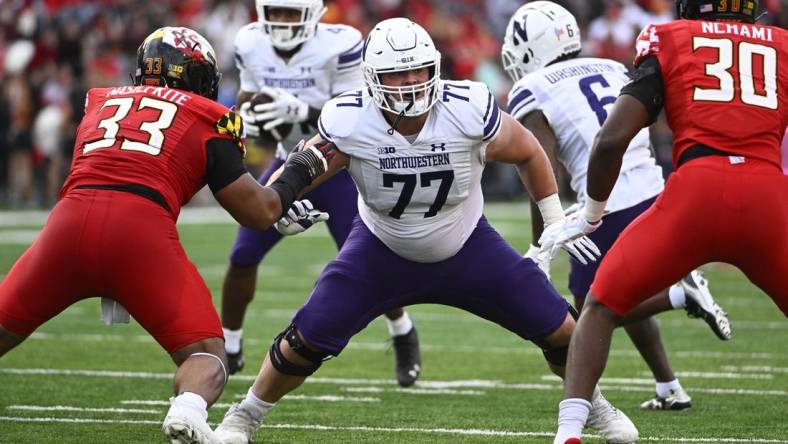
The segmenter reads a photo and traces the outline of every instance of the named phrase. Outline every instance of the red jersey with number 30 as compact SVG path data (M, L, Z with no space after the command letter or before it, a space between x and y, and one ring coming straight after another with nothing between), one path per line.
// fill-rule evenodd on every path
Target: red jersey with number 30
M206 143L209 139L222 138L239 141L241 129L239 119L223 105L193 93L176 89L145 86L124 86L113 88L97 88L89 90L86 100L85 116L78 127L71 171L61 191L61 197L79 185L141 185L161 193L176 219L181 207L206 183Z
M656 56L660 63L665 93L665 108L669 124L674 134L673 159L674 165L685 150L693 145L701 144L737 155L765 160L779 167L781 163L780 142L788 120L788 100L786 93L788 74L788 32L779 28L740 23L679 20L667 24L651 25L643 30L637 40L636 66L649 56Z

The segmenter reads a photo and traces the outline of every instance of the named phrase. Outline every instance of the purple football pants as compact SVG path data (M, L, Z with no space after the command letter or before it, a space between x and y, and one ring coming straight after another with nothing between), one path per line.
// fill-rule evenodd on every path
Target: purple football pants
M482 217L468 240L456 255L438 263L417 263L402 258L389 249L356 216L349 236L336 258L325 267L308 299L292 320L308 343L334 355L339 354L353 335L365 328L371 320L393 308L423 303L434 303L457 307L500 325L525 339L543 339L561 326L568 312L568 304L558 293L532 260L525 258L511 247Z
M570 272L568 285L571 292L575 298L584 299L588 292L601 262L618 237L628 225L655 202L656 196L631 207L608 214L603 217L603 224L595 231L587 236L597 245L602 255L598 260L584 265L570 255Z

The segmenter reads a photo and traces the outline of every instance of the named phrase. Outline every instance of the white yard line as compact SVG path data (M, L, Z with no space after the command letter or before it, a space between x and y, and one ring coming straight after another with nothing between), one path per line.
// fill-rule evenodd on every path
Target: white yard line
M70 406L64 406L60 405L52 406L28 405L11 405L4 407L8 410L35 411L53 411L76 412L90 412L113 413L151 414L161 414L161 410L141 409L106 408L93 408ZM169 405L168 401L165 405Z
M155 343L151 336L145 335L96 334L35 332L29 338L34 340L53 341L64 341L73 342L77 341L92 342L126 342L130 341ZM541 350L529 344L525 344L508 347L494 347L421 344L421 351L434 352L481 353L541 355ZM747 360L788 360L788 353L742 352L720 352L693 350L672 350L670 355L680 358L712 358L724 360L738 359ZM351 341L346 349L355 350L376 350L383 351L388 349L392 346L384 341L378 342ZM611 356L622 357L639 357L638 352L628 347L627 349L615 349L611 351ZM245 343L252 346L269 345L271 341L252 338L244 338ZM785 369L774 373L786 373Z
M262 429L283 429L321 431L345 431L383 433L426 433L446 435L496 437L552 437L554 432L536 432L481 429L424 428L408 427L337 426L333 425L309 424L265 424ZM63 423L82 424L125 424L160 425L162 421L146 420L127 420L88 418L29 417L20 417L0 416L0 421L9 422ZM753 443L776 444L788 444L786 440L763 438L752 438L718 437L713 438L659 437L640 437L639 441L662 442L715 443ZM599 438L595 435L583 435L587 437Z
M31 375L45 376L50 375L150 379L172 379L172 373L134 372L120 371L72 370L50 369L37 368L26 369L0 368L0 374ZM505 383L494 380L464 380L440 381L420 380L418 389L439 389L474 388L528 390L562 390L562 385L557 382L553 384L527 383ZM367 386L374 385L390 386L395 384L394 380L381 379L344 378L312 377L305 382L316 384L323 384L348 386L359 385ZM695 392L714 394L732 394L758 396L769 396L788 397L788 390L760 390L728 388L687 388ZM627 379L619 379L615 381L625 381L622 385L610 384L603 378L601 382L609 391L624 391L649 392L654 391L649 387L632 387ZM251 375L233 375L233 380L253 381L255 377ZM551 375L543 378L550 379Z

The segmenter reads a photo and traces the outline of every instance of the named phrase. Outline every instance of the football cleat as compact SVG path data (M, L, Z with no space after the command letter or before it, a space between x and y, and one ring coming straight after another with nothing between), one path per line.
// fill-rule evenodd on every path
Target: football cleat
M652 399L645 402L640 405L640 408L644 410L670 410L679 411L689 409L692 405L692 401L690 397L683 388L676 390L671 390L669 395L663 398L657 395Z
M420 373L421 367L421 361L418 335L414 326L408 333L392 337L393 345L395 351L396 369L395 367L397 381L400 386L405 387L412 386L416 381Z
M227 353L228 367L228 373L231 375L241 371L244 367L245 362L242 349L241 347L237 353Z
M690 274L686 275L678 284L684 289L686 298L685 309L689 317L702 318L709 325L714 333L722 340L730 340L732 333L730 323L726 313L721 308L714 300L708 288L708 282L698 270L693 270Z
M586 426L594 430L609 443L619 444L623 444L635 442L638 438L639 433L637 429L630 419L622 412L613 406L599 392L592 401L592 405L586 422Z
M580 439L576 438L569 438L563 443L566 444L582 444L582 442Z
M221 440L213 431L205 420L198 414L192 410L176 406L172 406L164 420L162 427L164 433L171 444L222 444Z
M223 444L246 444L250 442L261 425L263 420L257 420L254 414L246 409L239 403L232 404L215 432Z

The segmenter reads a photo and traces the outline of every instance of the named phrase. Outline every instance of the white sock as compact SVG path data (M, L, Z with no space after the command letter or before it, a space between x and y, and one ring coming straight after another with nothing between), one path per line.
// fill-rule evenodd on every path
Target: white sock
M208 416L207 409L207 403L204 398L197 394L192 392L185 392L171 399L171 406L174 407L184 408L192 410L199 414L206 421Z
M658 397L665 398L671 394L671 391L676 391L682 388L677 378L673 380L668 382L656 382L656 393Z
M265 417L270 409L274 407L276 403L271 403L264 401L256 396L250 387L247 393L246 397L241 403L247 410L252 412L255 416L257 420L262 421Z
M386 319L390 336L399 336L407 334L413 327L413 324L407 312L403 312L403 315L399 318L395 320Z
M671 304L674 309L684 308L686 306L686 302L685 291L680 285L674 284L669 289L669 297Z
M558 429L554 440L554 444L563 444L568 438L580 438L591 408L591 403L585 399L577 398L571 398L563 400L559 404Z
M225 341L225 349L227 353L236 353L240 352L243 329L234 330L222 328L224 333Z

